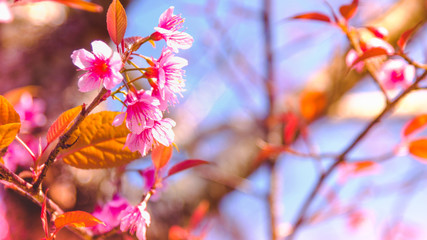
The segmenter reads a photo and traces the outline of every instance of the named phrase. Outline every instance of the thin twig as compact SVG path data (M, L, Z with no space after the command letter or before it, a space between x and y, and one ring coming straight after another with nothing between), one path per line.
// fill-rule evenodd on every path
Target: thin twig
M83 107L80 113L76 119L74 123L67 132L62 135L59 139L59 141L55 147L50 153L45 163L42 168L40 173L34 182L33 187L33 192L38 190L43 180L46 175L48 169L52 164L56 158L60 151L67 148L67 142L71 136L73 132L77 129L79 125L91 111L103 101L105 100L104 97L107 91L104 87L101 90L91 103L87 108Z
M404 91L389 104L386 105L382 112L365 127L365 128L352 142L337 158L333 164L322 174L320 176L315 186L310 193L308 197L305 201L300 211L297 216L297 220L294 226L293 233L287 238L290 240L295 236L297 232L305 221L305 217L308 210L318 193L324 184L326 179L330 176L339 165L341 163L345 160L348 153L354 149L360 142L381 119L391 110L395 107L395 105L409 93L416 88L419 82L424 79L427 75L427 71L424 71L422 75L419 76L413 84Z

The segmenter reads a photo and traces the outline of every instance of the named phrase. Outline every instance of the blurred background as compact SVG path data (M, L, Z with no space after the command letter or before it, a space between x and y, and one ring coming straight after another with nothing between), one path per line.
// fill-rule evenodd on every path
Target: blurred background
M272 239L272 218L277 228L277 239L285 239L289 234L302 206L320 175L385 106L384 97L370 77L347 69L344 59L349 47L348 40L338 27L325 22L288 19L300 13L321 12L332 15L325 1L235 0L135 0L122 2L127 8L128 26L125 37L151 35L161 13L170 6L175 6L175 12L185 18L184 29L195 38L192 49L179 51L178 56L188 59L189 64L186 68L186 90L178 103L167 115L178 123L174 129L179 152L175 151L170 165L188 159L204 159L213 164L180 173L167 181L164 188L147 204L153 220L147 234L149 239L167 239L171 225L187 226L194 209L204 200L209 203L209 212L194 233L205 235L205 239ZM426 167L424 163L405 154L397 154L403 126L415 115L426 112L427 94L419 89L403 100L401 104L368 134L348 156L347 162L359 160L375 161L375 165L361 171L338 169L317 194L295 239L427 239L425 216L427 212ZM48 127L61 112L91 100L96 93L79 93L77 87L78 74L70 59L71 51L82 48L89 49L93 40L109 41L104 13L91 13L69 8L51 1L12 8L15 21L0 25L0 95L16 89L31 92L36 101L40 101L46 120L31 132L41 138ZM119 169L99 170L80 170L64 165L59 161L50 169L44 187L49 189L49 196L65 210L84 210L90 212L99 204L107 203L117 191L136 205L144 194L144 180L136 170L150 166L150 158L146 157ZM389 31L388 41L394 45L402 33L427 18L427 3L423 0L361 0L356 15L349 21L353 27L382 26ZM10 190L1 190L0 239L41 239L44 235L40 219L40 208ZM296 153L281 153L265 161L259 161L262 147L268 144L284 144L283 131L297 118L297 132L288 143ZM410 57L425 63L426 45L426 28L420 26L407 48ZM155 49L147 43L138 51L142 54L158 58L163 45L159 42ZM22 162L13 167L16 172L24 175L31 165L23 155ZM109 100L102 108L121 111L121 105ZM73 233L62 230L57 239L78 239ZM330 4L335 11L348 1L330 0ZM109 1L93 1L107 8ZM118 235L107 239L126 239Z

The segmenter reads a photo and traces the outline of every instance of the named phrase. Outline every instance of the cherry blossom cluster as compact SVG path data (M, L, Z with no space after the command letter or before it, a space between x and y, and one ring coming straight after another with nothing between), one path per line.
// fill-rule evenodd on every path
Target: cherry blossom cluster
M71 56L73 63L82 70L86 71L80 78L78 82L79 90L85 92L98 89L102 86L108 90L114 98L118 99L116 94L125 93L125 98L122 102L125 110L114 119L113 125L117 126L125 122L127 127L130 131L125 144L132 152L139 151L143 157L152 149L153 145L159 144L170 146L174 140L174 133L172 129L176 123L171 119L163 117L163 113L171 106L175 105L185 86L183 67L188 64L187 60L175 55L180 49L187 49L191 47L193 39L189 34L180 30L184 21L181 15L173 15L174 7L169 7L160 17L158 26L154 28L155 32L146 38L134 37L129 41L151 42L163 40L166 42L166 47L162 49L161 55L157 59L135 54L133 49L128 48L124 51L114 52L108 45L101 41L92 41L92 53L84 49L75 50ZM142 72L141 78L147 79L152 89L137 89L133 83L135 81L123 76L129 70L138 70ZM147 63L148 67L143 68L127 69L125 63L135 65L132 61L132 56L141 56ZM117 91L113 90L122 84ZM126 88L126 92L121 89Z
M71 56L73 63L81 70L85 71L78 80L78 86L81 93L104 88L108 90L107 96L111 96L115 99L120 100L123 105L122 112L116 116L112 124L117 127L125 123L130 132L127 137L125 145L133 152L139 151L143 157L148 154L153 147L157 145L170 146L174 140L174 133L172 129L176 124L171 118L164 118L163 113L178 102L178 98L184 90L185 84L183 67L187 66L187 60L175 55L181 49L190 49L194 39L187 33L180 31L184 20L181 16L173 14L174 7L169 7L160 17L158 26L154 28L155 32L147 37L133 37L126 39L122 42L122 50L118 46L118 51L114 51L105 43L101 41L92 42L92 52L82 49L74 51ZM150 216L146 209L146 204L149 197L136 206L132 206L123 198L116 194L113 200L96 209L93 215L105 222L108 226L98 226L91 231L96 234L105 233L119 225L121 231L136 234L138 239L145 239L146 228L150 225ZM149 57L134 53L142 43L160 41L165 40L166 46L162 50L159 58ZM146 79L151 89L137 89L134 82L140 79ZM142 57L148 65L144 68L138 67L132 60L134 56ZM140 71L142 76L131 80L128 74L129 71ZM119 93L124 95L123 101L118 97Z

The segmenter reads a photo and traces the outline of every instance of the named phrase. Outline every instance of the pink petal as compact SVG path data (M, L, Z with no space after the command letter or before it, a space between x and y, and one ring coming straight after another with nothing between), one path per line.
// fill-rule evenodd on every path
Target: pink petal
M91 44L93 51L94 55L95 55L100 58L105 59L110 58L110 55L111 57L113 52L112 50L107 44L103 42L98 40L99 41L93 41Z
M82 92L86 92L99 88L102 82L98 77L94 76L90 73L86 73L79 78L78 85L80 91Z
M123 124L123 120L124 121L126 116L126 112L119 114L114 118L112 125L116 127L117 127Z
M74 50L71 56L74 65L75 65L81 69L85 69L92 66L92 62L93 62L95 58L93 54L84 49Z
M168 23L166 22L170 20L169 19L173 16L174 6L172 6L170 7L161 14L159 20L159 26L160 28L163 24Z

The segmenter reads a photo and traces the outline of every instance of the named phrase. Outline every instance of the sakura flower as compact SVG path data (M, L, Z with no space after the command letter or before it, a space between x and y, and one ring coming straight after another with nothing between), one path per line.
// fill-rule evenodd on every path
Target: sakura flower
M384 40L379 38L374 37L365 43L367 44L361 44L361 50L364 52L371 48L378 47L384 48L387 52L387 54L391 55L394 53L394 49L389 43ZM346 62L347 66L352 66L354 61L359 57L357 53L354 49L350 49L346 56ZM357 72L362 72L364 67L364 62L358 62L354 67Z
M46 118L44 114L45 108L45 102L40 99L33 99L33 97L30 93L26 93L22 94L19 102L16 104L15 109L19 115L22 125L22 131L28 131L35 127L39 127L43 126L46 122Z
M123 233L129 231L133 235L136 231L136 236L138 240L145 240L146 238L146 230L150 223L151 222L150 215L146 210L146 203L144 202L135 207L128 207L125 211L125 215L121 220L120 229Z
M145 129L139 134L132 133L128 134L125 145L133 152L138 150L143 157L150 151L153 145L159 143L165 146L169 146L174 140L174 133L172 129L175 125L175 123L173 120L166 118L168 119L163 119L159 121L155 121L153 127Z
M400 87L407 88L413 82L415 75L415 67L409 64L405 61L401 59L390 59L383 64L377 75L379 81L385 89L390 90L395 89Z
M6 153L4 157L5 166L14 173L19 167L29 168L33 164L33 160L30 154L21 144L14 140L8 147ZM26 135L22 136L22 139L31 150L33 153L37 154L39 147L40 142L35 138L30 135ZM43 142L41 146L46 146Z
M165 111L168 103L173 105L177 102L177 98L176 94L181 94L185 85L183 77L184 72L181 68L188 65L187 60L176 56L168 49L163 49L160 58L156 60L152 59L153 66L146 71L146 76L152 78L156 78L157 80L156 85L153 90L152 95L159 99L160 103L160 109Z
M101 41L93 41L91 45L92 45L93 52L91 53L84 49L74 50L71 56L73 63L82 70L88 71L80 77L78 82L79 90L83 92L87 92L99 88L103 84L106 89L112 89L124 79L120 72L123 65L120 55L112 50L108 45Z
M13 19L13 17L7 1L8 0L0 0L0 23L2 22L7 23L12 21Z
M194 40L188 33L177 31L182 28L184 20L180 15L173 15L174 7L172 6L160 15L158 27L153 28L157 31L151 35L151 39L157 41L161 39L165 40L168 47L172 48L174 52L178 52L178 49L187 49L191 47Z
M159 100L151 96L150 94L143 90L138 91L129 91L126 97L125 104L127 105L127 109L125 113L119 114L115 119L113 123L114 127L120 125L123 121L126 114L126 124L128 128L132 133L136 134L140 134L145 128L150 128L154 125L154 121L162 120L162 113L158 106L160 105Z
M92 215L107 224L106 226L99 224L92 228L92 232L96 234L101 234L109 231L120 224L120 219L125 216L126 212L124 211L128 208L131 207L127 200L119 195L114 195L112 200L101 207L98 205Z

